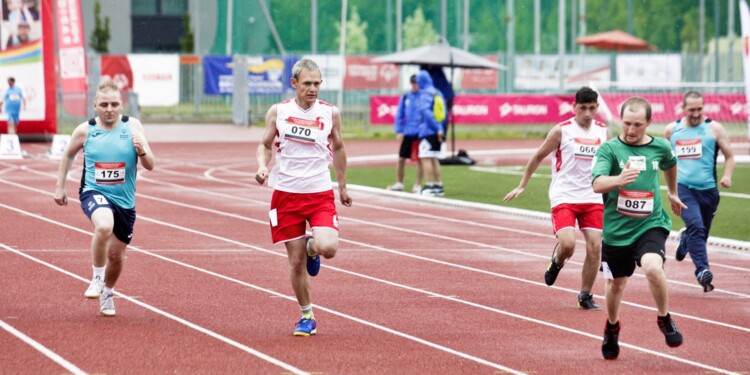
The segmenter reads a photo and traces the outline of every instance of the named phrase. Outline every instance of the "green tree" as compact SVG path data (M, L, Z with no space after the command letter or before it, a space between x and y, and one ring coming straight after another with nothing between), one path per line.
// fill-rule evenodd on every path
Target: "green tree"
M109 25L109 17L105 15L103 23L101 17L101 9L100 0L96 0L94 4L94 21L95 23L94 28L90 36L89 45L92 49L98 53L108 53L108 43L111 37Z
M346 39L345 52L348 54L362 54L368 52L368 39L366 33L368 27L368 23L361 20L356 6L352 6L349 12L350 14L346 27ZM336 38L336 44L340 43L340 33ZM339 21L334 24L340 30L341 25Z
M189 13L185 13L183 17L183 36L179 40L181 52L186 53L194 53L194 34L192 30L191 23L191 19Z
M438 39L438 34L433 27L431 22L426 20L421 6L418 6L411 17L407 17L403 25L403 49L407 49L414 48L435 43Z

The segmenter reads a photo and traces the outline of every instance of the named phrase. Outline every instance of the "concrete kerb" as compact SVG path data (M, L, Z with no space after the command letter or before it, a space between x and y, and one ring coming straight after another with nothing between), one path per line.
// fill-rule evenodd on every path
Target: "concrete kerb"
M468 208L485 211L513 215L536 220L550 221L552 217L550 213L500 206L489 204L471 202L441 197L434 197L418 195L413 193L392 191L360 185L346 184L349 190L359 191L387 196L394 198L412 201L416 201L445 206ZM725 249L738 250L750 252L750 242L736 240L717 237L708 237L707 245L718 247ZM678 231L671 231L669 238L677 240ZM338 187L334 181L334 190Z

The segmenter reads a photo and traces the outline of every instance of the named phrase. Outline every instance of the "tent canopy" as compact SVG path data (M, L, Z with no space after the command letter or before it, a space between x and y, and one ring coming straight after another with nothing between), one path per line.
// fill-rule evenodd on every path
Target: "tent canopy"
M372 62L377 63L390 63L404 65L431 65L447 67L474 68L495 69L495 70L506 69L505 66L495 63L480 56L451 46L442 40L435 44L416 48L403 51L381 56L373 59Z
M582 37L576 39L576 43L582 45L605 50L626 51L643 51L647 50L654 51L658 49L644 40L636 37L620 30L609 31Z

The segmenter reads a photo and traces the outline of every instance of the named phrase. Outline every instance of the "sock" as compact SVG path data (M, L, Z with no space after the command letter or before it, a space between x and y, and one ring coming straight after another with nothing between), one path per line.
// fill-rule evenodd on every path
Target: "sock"
M314 317L313 310L313 305L311 304L307 304L309 305L301 306L300 305L300 310L303 316L308 314Z
M306 252L308 257L312 257L313 258L318 255L314 252L312 247L314 239L311 236L308 241L307 239L306 242Z
M671 318L671 316L669 312L668 312L666 316L662 316L656 315L658 316L658 320L667 321L669 321Z
M108 295L113 294L113 292L114 288L110 288L105 286L103 289L102 294L103 295Z
M99 277L100 280L104 280L105 270L106 267L98 267L92 266L93 270L93 276L94 278Z
M437 182L433 185L437 188L443 188L443 184L442 181L439 181Z

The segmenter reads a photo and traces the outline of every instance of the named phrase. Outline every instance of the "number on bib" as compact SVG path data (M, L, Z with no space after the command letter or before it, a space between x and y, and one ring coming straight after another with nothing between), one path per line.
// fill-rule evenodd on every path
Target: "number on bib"
M680 140L676 141L675 148L677 158L681 160L692 159L699 159L702 155L702 143L700 139L694 139L692 140Z
M650 191L635 191L621 190L618 197L617 206L617 212L623 215L635 217L647 217L652 213L654 204L654 193Z
M95 162L95 182L99 185L108 185L123 184L125 180L126 163L122 162Z
M575 138L574 143L575 150L574 151L574 157L577 159L592 160L601 142L597 139Z

